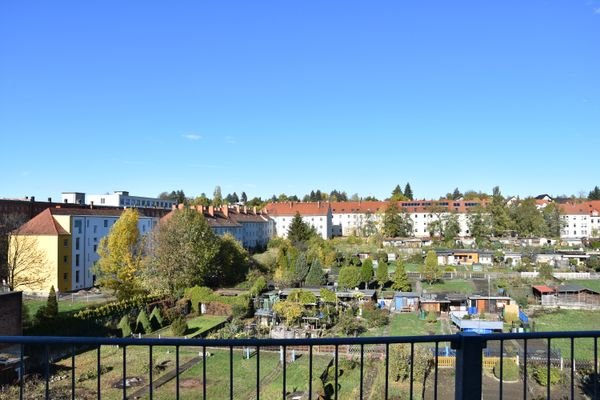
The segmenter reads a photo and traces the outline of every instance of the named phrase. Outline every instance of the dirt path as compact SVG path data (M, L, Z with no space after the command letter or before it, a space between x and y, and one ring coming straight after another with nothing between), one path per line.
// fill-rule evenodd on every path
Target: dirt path
M177 368L176 368L166 373L157 379L155 379L153 385L153 390L160 387L172 380L177 376ZM200 357L196 357L179 366L179 375L191 368L203 359ZM149 386L147 385L142 388L127 396L129 400L130 399L137 399L141 398L149 393Z

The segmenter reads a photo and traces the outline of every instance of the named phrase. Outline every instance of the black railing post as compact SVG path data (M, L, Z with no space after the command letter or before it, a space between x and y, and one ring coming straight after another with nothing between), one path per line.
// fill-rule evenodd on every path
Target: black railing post
M455 398L457 400L481 400L482 394L482 369L483 365L482 355L482 351L486 346L486 341L481 335L469 332L464 332L457 335L458 341L452 344L452 348L456 350Z

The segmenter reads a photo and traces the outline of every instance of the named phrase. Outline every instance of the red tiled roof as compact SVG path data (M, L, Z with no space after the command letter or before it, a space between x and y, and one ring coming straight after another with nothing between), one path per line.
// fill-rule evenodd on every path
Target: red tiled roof
M554 293L555 291L554 289L548 286L544 285L535 285L531 287L542 294Z
M58 224L54 219L52 215L51 209L46 209L13 232L16 234L21 235L43 235L47 236L68 235L69 233Z
M409 213L430 213L434 208L438 208L443 212L456 212L465 213L473 208L472 204L478 204L485 207L485 202L481 201L445 200L413 200L409 201L401 201L397 202L398 207ZM331 202L332 213L337 214L346 214L384 211L391 202L387 201L359 201L357 202L352 201L348 202Z
M325 202L284 202L280 203L270 203L265 207L265 211L270 215L279 216L294 216L297 212L304 216L309 215L320 215L324 216L328 214L330 209L329 203Z
M566 203L561 205L561 213L568 215L587 215L600 214L600 203L599 199L594 201L588 201L580 203Z

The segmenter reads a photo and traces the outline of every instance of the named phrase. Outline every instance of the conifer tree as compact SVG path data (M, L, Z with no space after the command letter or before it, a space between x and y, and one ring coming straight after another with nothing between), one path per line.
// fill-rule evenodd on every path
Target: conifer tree
M393 279L392 289L398 291L407 292L411 291L412 288L407 276L404 265L402 261L398 260L396 263L396 268Z
M365 283L365 287L372 281L374 273L373 263L371 259L367 258L362 264L361 269L361 281Z
M306 286L313 287L318 287L324 285L326 282L326 278L321 265L320 261L316 257L311 265L307 276L306 277L305 282Z
M413 194L412 189L410 185L411 184L407 182L403 193L405 197L409 199L409 200L413 200Z
M380 286L380 289L382 289L384 285L388 282L389 278L388 267L387 262L380 260L378 263L378 267L376 273L376 279Z
M57 316L58 314L58 303L56 294L54 286L51 286L49 294L47 300L45 310L45 316L48 318L52 318Z

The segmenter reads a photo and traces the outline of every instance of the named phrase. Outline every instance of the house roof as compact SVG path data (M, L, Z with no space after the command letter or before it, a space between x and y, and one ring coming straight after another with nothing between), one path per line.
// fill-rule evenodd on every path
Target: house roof
M554 289L548 286L544 285L536 285L532 286L533 289L541 293L541 294L545 294L554 293Z
M269 215L276 216L294 216L297 212L302 216L312 215L321 216L325 216L329 214L330 210L330 205L326 202L283 202L281 203L269 203L264 209Z
M394 295L394 297L420 297L420 295L418 293L414 292L395 292Z
M560 206L562 214L569 215L600 215L600 200L596 200L594 201L589 201L578 203L565 203Z
M56 222L52 215L52 209L48 208L24 224L13 232L14 234L21 235L42 235L47 236L68 235L69 233Z
M600 294L600 293L594 290L584 287L580 285L562 285L556 287L556 292L559 293L579 293L584 291L588 291L596 294Z

